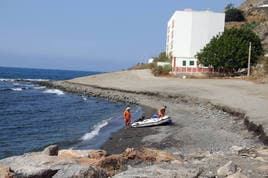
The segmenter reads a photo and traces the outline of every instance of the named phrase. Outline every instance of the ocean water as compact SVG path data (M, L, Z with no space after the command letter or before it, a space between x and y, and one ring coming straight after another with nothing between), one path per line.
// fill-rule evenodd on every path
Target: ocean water
M52 80L58 80L69 79L77 77L96 74L96 72L66 71L60 70L51 70L29 69L12 68L0 67L0 159L15 155L19 155L28 152L40 150L51 144L58 144L61 148L72 149L95 149L100 147L109 137L111 133L123 127L122 113L127 104L118 102L112 102L104 99L74 94L67 93L57 89L51 89L38 85L33 81ZM133 118L138 118L142 112L140 106L132 106Z

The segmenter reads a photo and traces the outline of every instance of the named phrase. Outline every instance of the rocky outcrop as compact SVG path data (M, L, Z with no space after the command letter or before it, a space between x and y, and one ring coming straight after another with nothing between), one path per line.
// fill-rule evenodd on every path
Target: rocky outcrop
M62 178L81 177L106 177L111 176L127 168L126 165L136 161L141 162L156 163L176 161L180 164L181 160L172 154L162 151L148 148L136 149L127 148L123 153L114 155L107 155L106 151L102 150L62 150L58 151L58 146L54 145L46 148L44 151L25 154L21 156L16 156L0 160L0 175L4 178L12 177L12 176L24 178L33 177L39 178L48 177Z
M247 25L252 26L250 27L254 29L253 30L260 38L264 49L268 54L268 10L257 8L258 6L263 4L264 0L247 0L239 6L239 10L240 8L242 10L246 20L245 22L227 22L225 26L227 28L241 28L241 26Z
M84 178L91 177L96 178L100 177L102 178L114 176L118 178L123 177L163 177L167 178L180 177L224 177L235 178L262 177L268 173L267 163L268 161L268 150L266 147L260 148L245 148L232 146L229 153L217 152L199 151L185 155L175 154L151 148L143 148L137 149L129 148L120 154L107 155L106 151L100 150L59 150L57 156L50 156L41 152L30 153L20 156L16 156L0 160L0 178L11 178L15 177L26 178L32 177L41 178L45 177L60 178L70 178L79 177ZM229 160L233 160L236 164L231 161L225 164Z
M58 151L59 149L58 145L52 145L48 146L48 147L44 149L43 153L49 156L57 156L58 155Z
M14 176L15 175L11 172L9 172L11 171L6 168L0 166L0 178L13 178Z
M228 162L228 163L221 167L217 170L217 174L218 176L222 176L225 177L233 174L236 173L237 169L237 165L236 165L231 161Z

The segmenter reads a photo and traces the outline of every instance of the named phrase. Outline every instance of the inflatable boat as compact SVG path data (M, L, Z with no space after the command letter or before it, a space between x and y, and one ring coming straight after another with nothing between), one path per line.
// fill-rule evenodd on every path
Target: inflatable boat
M135 127L144 127L155 126L159 125L170 124L172 121L170 117L169 116L165 116L161 118L155 118L155 117L143 120L144 121L137 121L135 122L130 126Z

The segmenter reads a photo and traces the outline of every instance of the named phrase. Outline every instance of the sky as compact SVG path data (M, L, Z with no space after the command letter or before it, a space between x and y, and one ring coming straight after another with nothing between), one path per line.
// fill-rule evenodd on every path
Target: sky
M140 62L145 62L150 58L156 56L165 49L166 26L169 19L176 10L182 10L186 8L190 8L194 10L209 10L221 12L227 4L232 3L237 6L245 0L131 0L44 0L0 0L0 66L54 69L80 70L87 71L114 71L128 68Z

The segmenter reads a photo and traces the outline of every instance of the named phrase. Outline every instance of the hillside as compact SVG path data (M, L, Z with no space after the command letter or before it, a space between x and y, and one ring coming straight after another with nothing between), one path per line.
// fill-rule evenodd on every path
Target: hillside
M251 28L257 33L261 40L264 48L265 52L268 53L268 10L264 10L262 9L256 8L257 6L262 4L265 2L266 4L265 0L246 0L245 2L241 4L238 8L242 10L244 14L246 21L244 22L230 22L226 23L226 28L230 28L234 27L238 28L242 26L247 26Z

